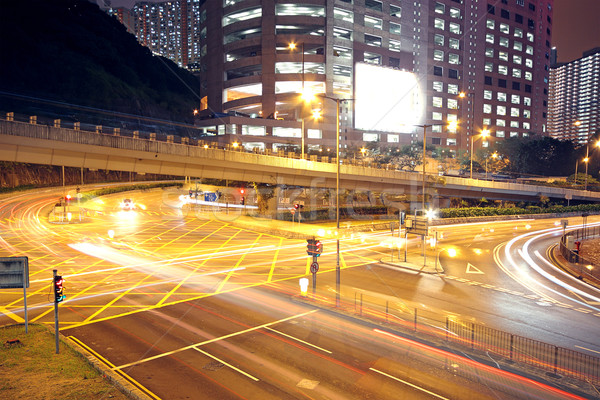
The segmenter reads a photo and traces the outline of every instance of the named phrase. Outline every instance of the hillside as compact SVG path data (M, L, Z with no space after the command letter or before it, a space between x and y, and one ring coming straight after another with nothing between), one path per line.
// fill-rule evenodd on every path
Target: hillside
M192 110L197 107L199 84L195 77L169 60L155 56L138 42L116 19L101 11L97 5L81 0L1 0L0 5L0 92L0 112L19 103L11 99L11 95L22 95L108 110L180 122L192 123Z

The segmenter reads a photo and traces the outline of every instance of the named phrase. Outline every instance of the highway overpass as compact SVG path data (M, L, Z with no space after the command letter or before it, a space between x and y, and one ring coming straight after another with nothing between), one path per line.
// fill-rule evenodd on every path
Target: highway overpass
M175 143L172 136L163 141L152 138L127 137L117 134L108 134L8 120L0 120L0 160L5 161L84 168L159 174L198 178L206 178L319 188L335 188L336 172L336 163L317 161L315 156L307 160L206 147L193 143ZM446 205L444 200L453 197L516 201L524 200L537 201L542 195L554 199L567 199L590 201L600 201L600 193L595 192L508 182L495 182L484 180L428 175L426 181L426 192L440 201L439 205ZM422 173L343 164L340 168L340 185L342 189L417 195L422 193Z

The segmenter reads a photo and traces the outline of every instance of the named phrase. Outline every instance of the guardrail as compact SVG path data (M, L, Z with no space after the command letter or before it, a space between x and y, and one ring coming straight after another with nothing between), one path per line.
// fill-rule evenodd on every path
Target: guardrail
M582 240L600 237L600 226L595 226L593 227L587 227L573 230L562 236L559 245L559 250L561 254L571 265L579 275L580 278L587 278L596 281L600 281L600 265L593 261L584 257L575 249L570 249L568 242L574 243Z
M395 307L397 303L355 291L353 312L361 317L372 319L399 329L429 336L447 343L455 344L472 351L479 351L488 356L493 355L510 363L518 363L534 367L543 372L555 377L570 377L595 385L600 385L600 358L572 350L489 327L469 321L462 321L446 316L442 316L428 310L415 308ZM320 297L315 297L315 301L319 301Z

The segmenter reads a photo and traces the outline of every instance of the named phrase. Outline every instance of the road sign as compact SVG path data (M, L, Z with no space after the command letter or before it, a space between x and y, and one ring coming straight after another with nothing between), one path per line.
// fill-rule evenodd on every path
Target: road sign
M216 202L218 197L216 193L214 192L205 192L204 195L204 201L211 202Z
M415 234L423 236L428 236L428 219L425 217L415 216L411 216L407 215L405 221L406 233Z
M319 268L319 266L317 262L312 262L310 266L310 272L313 273L313 274L318 272Z
M28 257L0 257L0 289L17 288L29 288Z
M466 273L477 274L483 274L485 273L470 263L467 263Z

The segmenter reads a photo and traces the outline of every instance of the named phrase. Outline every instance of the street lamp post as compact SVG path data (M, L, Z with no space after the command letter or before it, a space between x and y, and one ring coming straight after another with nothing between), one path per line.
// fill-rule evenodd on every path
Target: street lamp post
M591 138L591 126L589 120L588 122L588 132L586 136L586 156L583 161L585 162L586 169L585 170L585 181L584 190L587 190L588 177L588 173L589 151L589 142ZM579 127L582 123L581 121L577 121L573 124ZM600 142L599 141L596 145L596 146L600 146Z
M473 177L473 157L474 145L475 135L471 135L471 142L470 161L470 179L474 178ZM484 128L479 136L483 138L489 136L489 130L485 129Z
M347 101L352 101L355 99L347 99L335 98L322 95L321 97L332 100L336 102L336 176L336 307L340 307L340 283L341 279L340 264L340 252L339 229L339 219L340 215L339 210L339 197L340 175L340 104Z
M415 125L415 126L423 128L423 157L422 180L422 209L424 212L425 208L425 192L426 170L425 171L426 164L426 136L427 128L433 126L430 124L425 124L423 125Z

